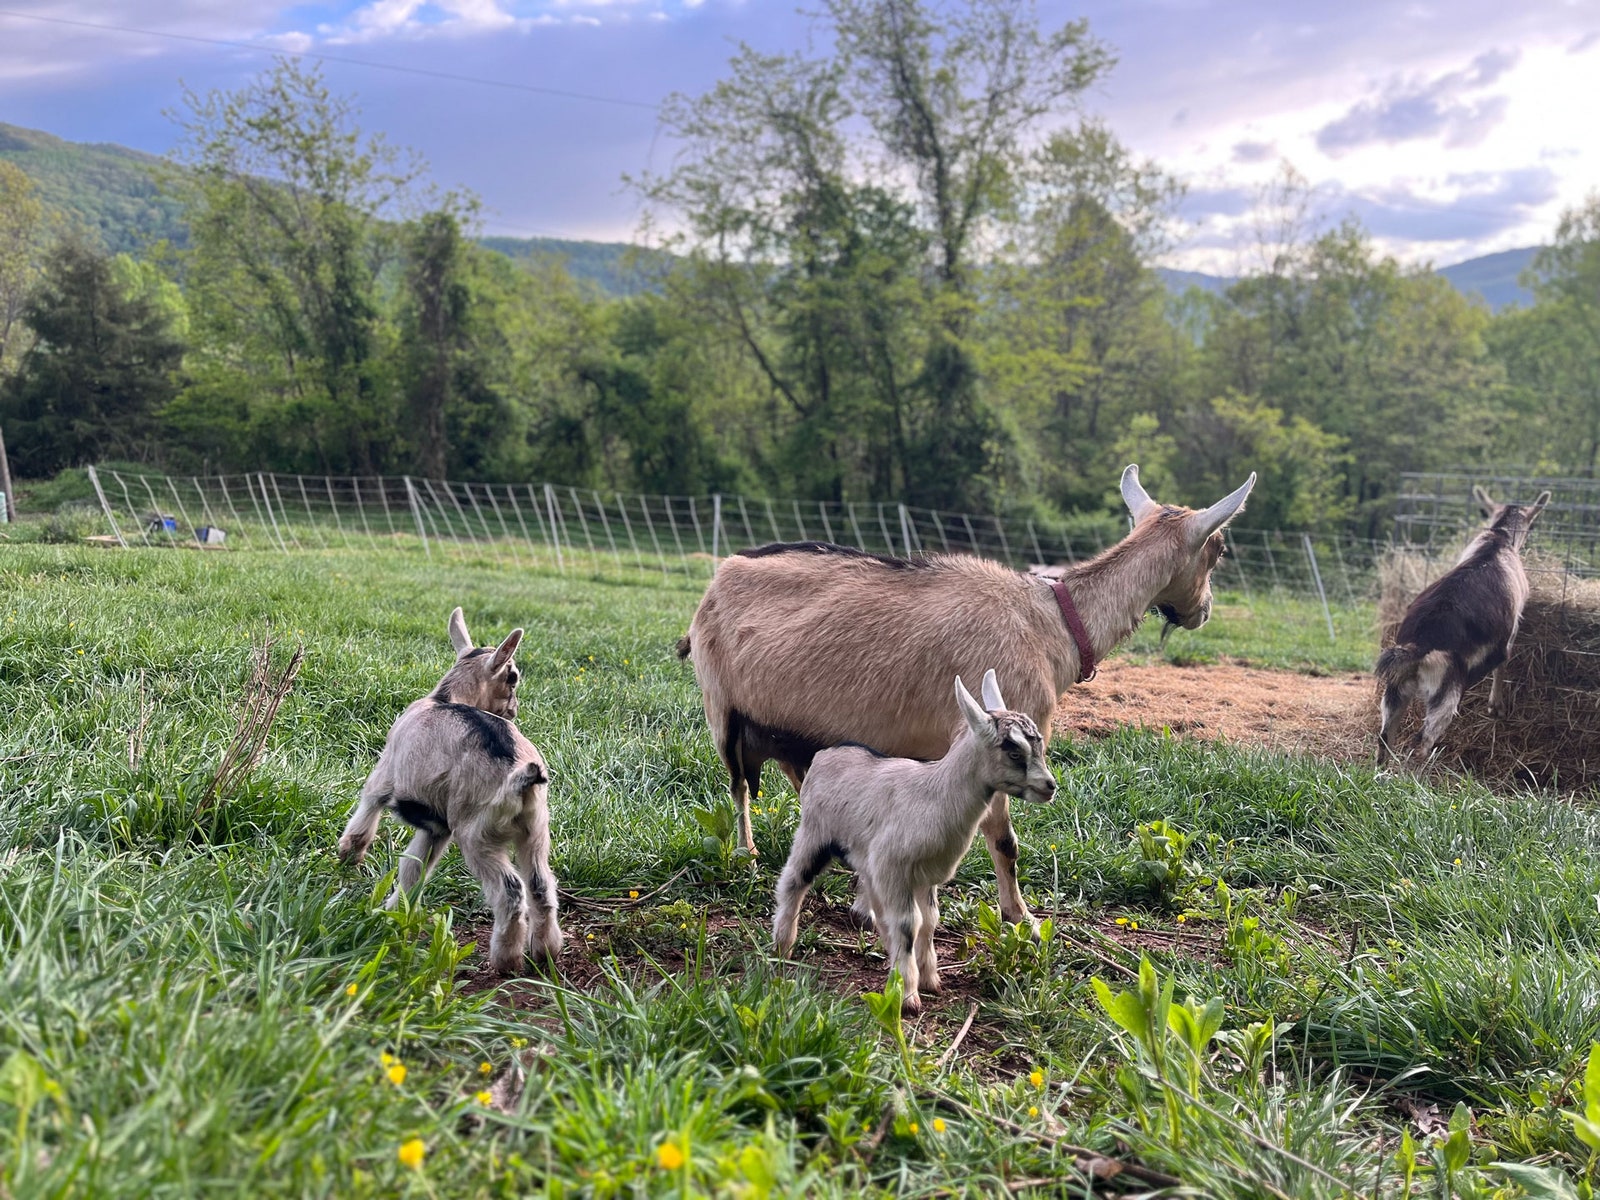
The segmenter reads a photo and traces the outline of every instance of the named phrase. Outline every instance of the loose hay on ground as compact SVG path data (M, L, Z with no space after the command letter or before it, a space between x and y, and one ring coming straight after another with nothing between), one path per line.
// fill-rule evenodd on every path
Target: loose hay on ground
M1559 562L1528 555L1527 566L1531 590L1503 677L1511 712L1496 720L1488 712L1489 683L1485 681L1467 691L1439 749L1440 761L1460 767L1489 782L1529 784L1575 792L1600 786L1600 580L1581 580L1569 574ZM1394 551L1380 565L1380 644L1391 645L1405 611L1422 589L1448 569L1451 562L1418 553ZM1420 706L1414 706L1401 733L1407 739L1420 724ZM1376 728L1379 688L1372 692L1372 726Z

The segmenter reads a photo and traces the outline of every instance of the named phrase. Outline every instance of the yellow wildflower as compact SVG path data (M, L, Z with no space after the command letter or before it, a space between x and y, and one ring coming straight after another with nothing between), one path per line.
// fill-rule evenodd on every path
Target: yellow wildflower
M514 1049L522 1049L528 1045L527 1039L519 1037L512 1037L511 1044Z
M345 991L348 996L356 996L359 990L357 983L351 983L346 987Z
M478 1070L481 1075L489 1075L493 1070L491 1062L485 1061L480 1063Z
M1124 917L1120 917L1115 920L1115 924L1119 926L1124 926L1128 924L1128 918Z
M1462 864L1462 859L1458 857L1454 859L1454 865L1459 866Z
M1057 850L1057 846L1054 842L1049 845L1049 849L1053 852Z
M380 1062L383 1066L388 1067L396 1061L394 1057L386 1051L380 1053Z
M479 1104L486 1106L490 1105L492 1101L492 1094L486 1090L480 1090L475 1094L475 1098Z
M404 1083L407 1073L407 1069L403 1064L396 1062L388 1068L386 1074L391 1083L398 1087Z
M935 1118L932 1124L933 1131L936 1133L944 1133L947 1127L946 1122L941 1118Z
M913 1121L908 1124L908 1129L910 1134L915 1135L919 1132L919 1126L917 1122Z
M630 900L637 900L639 896L639 892L635 889L630 889L628 895Z
M1029 1118L1037 1118L1039 1115L1039 1110L1037 1106L1030 1106L1028 1112Z
M426 1152L426 1147L421 1139L413 1138L404 1143L398 1148L397 1155L402 1165L412 1170L417 1170L421 1168Z
M658 1164L663 1170L674 1171L682 1167L686 1161L686 1157L681 1149L675 1144L671 1142L665 1142L655 1151Z
M1182 914L1179 914L1176 919L1177 923L1182 924L1186 923L1186 915Z
M1031 1084L1036 1088L1044 1086L1044 1074L1041 1070L1036 1068L1030 1074L1029 1079Z

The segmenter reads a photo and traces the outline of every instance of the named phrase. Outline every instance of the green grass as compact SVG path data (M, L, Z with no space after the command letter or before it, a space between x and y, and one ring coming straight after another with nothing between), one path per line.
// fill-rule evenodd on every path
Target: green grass
M970 942L941 952L954 993L902 1028L861 997L883 985L881 956L808 907L797 964L768 960L771 890L795 823L794 797L772 772L757 815L758 865L707 847L693 811L716 804L723 787L690 672L672 653L696 593L387 554L224 555L12 546L0 562L0 1195L45 1195L998 1194L1005 1179L1080 1197L1085 1185L1056 1138L1179 1176L1199 1194L1238 1195L1523 1195L1497 1163L1533 1164L1550 1196L1588 1179L1592 1160L1561 1110L1582 1105L1583 1062L1600 1029L1600 831L1589 812L1568 803L1145 734L1054 744L1058 801L1017 811L1026 893L1055 928L1042 949L979 924L994 887L986 856L974 851L945 895L946 924ZM389 822L363 869L341 869L331 848L395 713L436 682L449 660L443 620L458 602L481 641L525 625L522 725L551 761L556 871L571 894L562 975L490 989L479 970L488 914L458 855L448 856L415 909L379 909L403 833ZM229 735L252 644L269 629L307 659L252 783L222 806L207 806L203 784ZM1212 625L1166 648L1313 669L1350 670L1368 661L1356 630L1328 645L1325 627L1219 601ZM1131 993L1111 1021L1089 983L1132 989L1143 949L1176 996L1221 1002L1221 1031L1190 1057L1174 1036L1141 1031ZM1469 1133L1417 1137L1410 1185L1396 1156L1409 1110L1471 1108ZM527 1086L511 1112L486 1111L473 1095L516 1058L527 1063ZM1158 818L1189 839L1146 860L1135 831ZM848 902L848 877L835 872L819 888L829 906ZM974 1030L945 1068L938 1067L974 1000ZM396 1150L417 1137L428 1151L420 1172L403 1167ZM688 1155L676 1172L659 1165L667 1141ZM402 1085L386 1078L384 1053L407 1066Z

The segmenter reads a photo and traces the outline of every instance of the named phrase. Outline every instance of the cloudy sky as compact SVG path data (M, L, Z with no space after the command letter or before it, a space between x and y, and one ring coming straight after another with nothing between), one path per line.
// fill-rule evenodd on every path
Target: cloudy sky
M1260 189L1288 162L1310 180L1322 219L1356 213L1386 248L1408 260L1443 263L1546 239L1560 214L1600 185L1600 0L1442 0L1396 4L1369 0L1037 0L1047 22L1083 15L1120 57L1116 71L1085 100L1137 152L1157 159L1189 184L1185 236L1171 263L1230 273L1246 261ZM713 83L737 41L777 51L804 45L809 27L792 0L354 0L317 4L259 0L51 0L0 0L0 121L43 129L73 140L117 142L156 152L170 149L180 88L236 87L267 61L263 53L217 41L303 51L411 71L329 61L332 86L358 95L366 125L422 152L440 183L466 186L483 198L489 232L627 240L638 226L639 208L620 176L667 162L672 148L657 136L653 104L673 90L696 92Z

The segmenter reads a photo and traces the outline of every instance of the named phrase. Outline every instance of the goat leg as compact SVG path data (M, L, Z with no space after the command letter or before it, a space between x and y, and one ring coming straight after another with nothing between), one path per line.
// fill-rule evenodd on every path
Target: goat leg
M1002 917L1008 924L1026 924L1038 937L1038 923L1021 896L1016 872L1019 850L1014 829L1009 816L1009 796L998 791L992 798L980 824L996 873L999 893L998 898Z

